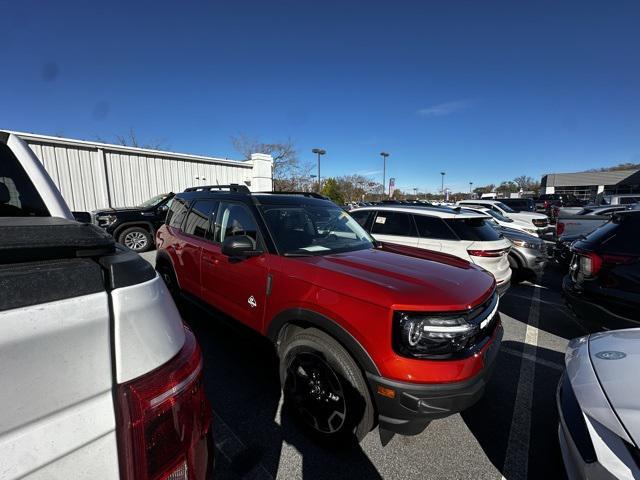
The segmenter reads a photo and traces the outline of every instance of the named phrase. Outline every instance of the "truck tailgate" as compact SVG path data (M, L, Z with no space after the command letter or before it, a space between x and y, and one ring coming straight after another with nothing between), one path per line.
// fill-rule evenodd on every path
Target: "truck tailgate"
M110 313L102 269L95 261L85 258L69 258L0 265L0 383L3 387L0 391L0 478L118 478L118 462L112 389L113 379L110 343Z

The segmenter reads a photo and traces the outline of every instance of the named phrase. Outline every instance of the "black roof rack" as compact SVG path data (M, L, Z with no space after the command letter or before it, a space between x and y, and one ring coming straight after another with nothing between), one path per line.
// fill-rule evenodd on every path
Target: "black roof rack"
M288 195L297 195L319 199L328 200L328 198L316 192L310 192L290 191L272 191L268 192L255 192L265 194Z
M226 185L218 185L198 186L186 188L183 192L192 192L203 191L220 190L227 189L231 192L246 194L250 194L251 193L248 187L244 185L236 184L230 184Z

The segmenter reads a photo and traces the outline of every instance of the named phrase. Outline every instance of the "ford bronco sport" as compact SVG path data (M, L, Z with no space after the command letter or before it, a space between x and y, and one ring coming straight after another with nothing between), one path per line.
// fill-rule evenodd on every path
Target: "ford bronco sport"
M502 332L494 277L472 264L450 255L404 246L378 243L338 206L317 194L250 193L244 185L193 187L175 197L164 225L157 231L157 268L173 293L213 308L271 338L280 359L280 376L285 406L314 434L325 440L356 438L360 440L378 423L384 433L418 434L433 420L466 409L481 397L497 354Z

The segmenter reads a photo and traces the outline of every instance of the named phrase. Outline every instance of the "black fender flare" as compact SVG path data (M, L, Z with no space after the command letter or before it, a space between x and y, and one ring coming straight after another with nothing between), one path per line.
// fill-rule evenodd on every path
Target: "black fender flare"
M143 221L137 221L131 222L124 223L118 226L114 231L112 235L118 242L118 238L121 233L128 228L138 226L143 226L147 228L151 235L153 243L154 241L155 234L155 228L151 222Z
M269 325L267 331L267 337L273 342L277 350L281 341L281 335L285 330L285 326L292 325L303 328L308 327L314 327L326 333L331 336L340 343L355 360L364 371L379 376L380 372L371 357L362 345L346 330L336 322L322 314L308 309L300 308L293 308L281 312L275 316Z
M156 250L156 259L155 266L156 272L158 269L158 264L165 263L169 265L173 271L174 278L180 289L180 282L176 273L174 264L173 260L171 256L167 251L163 250Z

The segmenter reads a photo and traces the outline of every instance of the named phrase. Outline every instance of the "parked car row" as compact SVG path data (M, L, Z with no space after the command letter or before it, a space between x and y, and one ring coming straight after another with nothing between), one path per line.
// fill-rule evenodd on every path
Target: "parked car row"
M106 230L76 221L35 155L17 136L0 132L0 315L0 377L4 382L0 420L0 461L3 479L23 478L36 472L42 478L142 478L203 479L211 477L213 466L212 410L203 389L203 359L196 338L181 320L174 299L223 314L270 339L278 356L284 405L311 436L329 444L363 438L377 425L384 434L418 435L432 421L461 411L479 401L494 368L503 334L499 310L500 299L516 271L541 271L546 263L546 225L540 215L511 212L497 201L463 202L454 207L384 204L355 208L350 215L319 194L252 193L242 185L202 186L156 198L133 213L132 220L165 213L164 221L149 221L157 247L156 272L132 250L116 244L110 233L124 240L131 227L125 214L97 212L94 220ZM638 389L635 377L640 329L595 334L571 342L566 358L566 370L557 392L560 445L569 475L599 478L637 476L640 463L638 411L632 401ZM592 330L635 326L640 298L639 246L640 210L615 211L609 221L571 246L571 268L563 284L568 303ZM500 218L531 227L534 235L501 224Z

